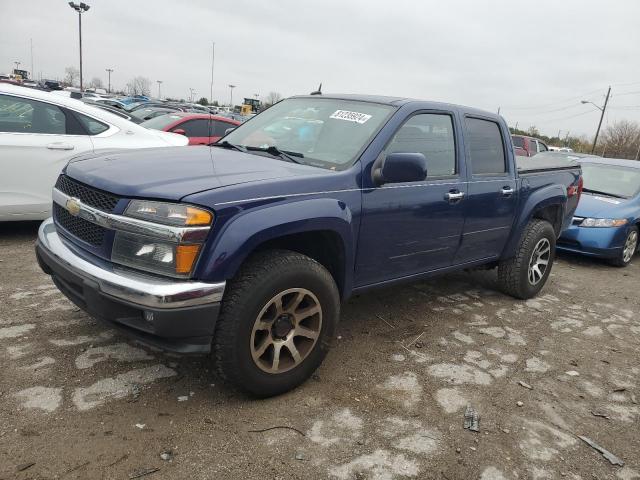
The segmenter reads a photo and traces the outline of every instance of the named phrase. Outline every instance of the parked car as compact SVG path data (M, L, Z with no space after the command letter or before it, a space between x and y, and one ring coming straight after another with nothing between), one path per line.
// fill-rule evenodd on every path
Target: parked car
M184 112L174 112L169 114L156 117L141 123L141 126L148 128L153 129L176 133L186 136L189 140L189 145L207 145L211 143L216 142L224 135L228 129L237 127L241 122L218 116L204 114Z
M131 114L121 109L113 107L104 103L95 101L88 99L82 99L83 102L88 105L94 106L103 110L108 111L122 118L134 122L132 123L140 124L143 120L138 117Z
M548 146L548 150L554 152L559 152L572 153L573 151L573 149L566 147Z
M49 217L51 210L51 189L69 157L75 154L110 148L140 148L187 145L186 139L179 135L150 131L111 113L76 100L44 91L10 85L0 85L0 188L0 221L15 220L39 220Z
M638 250L640 221L640 162L636 161L594 157L588 156L580 159L584 176L584 192L577 209L571 227L564 232L558 242L558 249L574 252L595 257L608 259L615 266L624 267L630 264L635 254Z
M116 99L108 98L87 98L83 100L101 104L116 108L120 110L125 111L125 104L120 101Z
M536 155L537 153L549 151L549 147L545 143L540 140L533 137L524 136L520 135L512 135L512 140L516 151L516 155L521 156L526 156L531 157Z
M580 166L572 162L516 164L507 124L496 114L453 105L389 97L346 95L314 95L285 99L225 136L224 141L210 148L176 149L96 154L68 163L53 192L54 216L41 225L36 248L39 263L65 295L90 314L147 343L178 352L213 353L216 367L228 381L257 396L277 395L300 384L321 364L335 333L341 301L369 289L479 266L497 267L501 289L518 298L530 298L539 292L551 273L557 236L570 224L579 198ZM314 129L300 124L277 143L268 135L270 125L305 112Z
M140 120L138 123L163 115L179 111L174 108L164 107L159 107L155 106L151 107L137 109L133 111L129 112L132 116Z
M63 87L60 81L54 80L48 80L44 80L40 82L41 87L51 90L61 90L64 88Z

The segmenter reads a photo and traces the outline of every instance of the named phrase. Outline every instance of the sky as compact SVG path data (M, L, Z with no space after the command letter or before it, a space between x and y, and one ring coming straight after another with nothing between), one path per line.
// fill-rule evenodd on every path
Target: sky
M256 94L264 98L273 90L284 97L312 92L322 81L324 93L361 93L411 97L467 105L501 113L512 127L527 128L533 125L546 135L594 135L600 113L593 105L579 102L586 99L602 106L608 85L613 90L604 125L623 119L640 121L640 1L634 0L398 0L390 1L366 0L253 0L85 0L91 8L83 17L83 58L85 83L97 75L107 84L106 68L113 68L112 85L122 89L133 76L144 76L152 81L152 94L157 95L157 80L162 80L162 96L188 98L191 87L197 98L210 96L212 41L215 45L213 98L223 103L230 103L230 84L234 84L233 103ZM62 0L0 0L3 22L0 31L0 73L12 70L15 60L31 72L30 42L33 41L33 70L36 78L62 78L66 66L78 66L78 15Z

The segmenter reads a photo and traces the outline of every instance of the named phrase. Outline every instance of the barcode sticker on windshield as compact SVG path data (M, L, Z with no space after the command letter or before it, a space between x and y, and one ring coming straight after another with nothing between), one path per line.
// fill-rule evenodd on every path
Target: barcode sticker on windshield
M361 124L363 124L369 120L373 116L366 114L356 112L341 110L336 110L329 118L342 120L349 121Z

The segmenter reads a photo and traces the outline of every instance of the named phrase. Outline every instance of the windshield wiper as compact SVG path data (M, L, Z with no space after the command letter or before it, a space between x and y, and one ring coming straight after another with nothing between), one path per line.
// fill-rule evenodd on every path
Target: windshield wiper
M600 191L587 188L583 188L583 192L585 192L603 195L609 196L611 197L624 199L628 197L624 197L626 196L611 193Z
M304 158L304 154L297 152L289 151L285 150L281 150L275 146L270 146L265 148L259 147L245 147L250 151L258 151L265 152L271 155L283 158L293 163L301 164L302 162L293 157Z
M244 146L233 144L225 140L221 142L216 142L209 144L210 146L221 147L221 148L234 149L240 151L247 154L247 150Z

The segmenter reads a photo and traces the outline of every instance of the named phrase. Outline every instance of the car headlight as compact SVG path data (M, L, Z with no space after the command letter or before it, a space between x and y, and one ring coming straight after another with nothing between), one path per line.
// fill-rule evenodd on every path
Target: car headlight
M580 224L581 227L597 227L595 228L618 227L627 224L627 219L619 219L597 218L585 218Z
M163 275L182 278L190 277L201 250L202 242L195 242L191 240L170 241L165 238L157 238L151 235L146 235L122 231L116 231L111 256L113 262L129 267ZM205 231L199 238L203 239L214 218L212 213L206 210L189 205L150 201L132 200L125 211L124 216L136 218L157 224L166 225L166 229L190 230Z
M185 204L177 204L164 202L137 200L131 200L123 215L149 221L168 225L183 226L207 226L211 224L213 217L209 211Z

